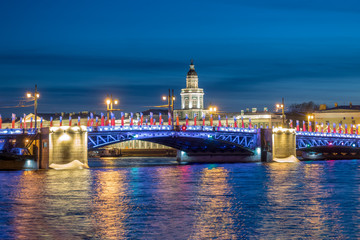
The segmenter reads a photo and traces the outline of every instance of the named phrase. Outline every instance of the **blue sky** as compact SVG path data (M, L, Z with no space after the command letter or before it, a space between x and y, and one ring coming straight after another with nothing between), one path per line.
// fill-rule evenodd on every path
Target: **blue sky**
M39 112L69 112L87 110L100 111L104 109L104 98L107 93L117 96L124 111L141 111L152 105L161 105L160 96L170 88L174 88L177 95L185 85L185 77L192 57L199 76L199 84L205 91L205 102L216 104L223 111L239 111L248 107L271 107L284 96L288 104L310 100L332 106L334 102L360 104L358 90L360 83L360 3L356 1L287 1L283 0L263 1L169 1L4 1L0 3L0 79L2 86L0 90L0 101L2 106L15 106L25 91L37 84L41 93ZM0 112L28 112L32 109L14 109L2 108Z

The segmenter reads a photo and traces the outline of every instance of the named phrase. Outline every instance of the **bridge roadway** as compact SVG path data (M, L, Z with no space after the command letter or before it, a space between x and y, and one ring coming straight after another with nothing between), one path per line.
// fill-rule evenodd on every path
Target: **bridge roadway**
M188 126L185 131L177 131L172 129L172 126L158 125L139 126L135 125L133 126L109 126L87 127L88 137L88 149L90 150L121 142L132 140L142 140L162 144L180 150L187 152L192 151L239 151L253 153L260 146L259 129L238 128L228 127L194 126ZM322 149L333 146L353 148L360 148L360 135L352 134L331 133L311 132L301 132L296 132L296 149L302 150ZM11 138L21 135L34 135L34 129L0 129L0 139ZM52 127L55 128L69 128L64 126L62 127Z

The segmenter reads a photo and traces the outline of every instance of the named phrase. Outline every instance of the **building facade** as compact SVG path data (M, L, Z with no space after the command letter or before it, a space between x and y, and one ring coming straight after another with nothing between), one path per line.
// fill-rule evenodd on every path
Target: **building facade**
M332 123L338 124L336 125L341 124L343 127L346 123L349 127L351 124L355 125L359 125L360 123L360 105L353 105L351 104L347 106L337 106L337 105L333 108L328 109L325 107L320 110L313 113L314 119L313 121L316 122L325 124L329 123L332 128Z

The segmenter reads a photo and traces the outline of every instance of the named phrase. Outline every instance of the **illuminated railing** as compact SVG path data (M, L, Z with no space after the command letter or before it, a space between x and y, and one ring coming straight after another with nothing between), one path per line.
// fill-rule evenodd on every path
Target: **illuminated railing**
M0 129L0 135L11 135L28 134L35 134L35 130L34 128L30 129L16 128L12 129Z
M296 135L301 136L318 137L328 137L345 138L360 138L360 135L353 134L337 133L328 133L314 132L310 132L298 131L297 130Z
M89 133L90 132L94 132L115 131L160 131L158 130L167 131L171 131L173 130L172 126L166 125L143 125L141 126L137 125L129 126L131 125L127 125L123 126L105 126L91 127L87 127ZM240 128L228 127L222 127L200 126L187 126L185 131L204 131L208 132L212 131L227 132L232 132L253 133L257 133L257 129ZM181 130L181 125L179 129Z

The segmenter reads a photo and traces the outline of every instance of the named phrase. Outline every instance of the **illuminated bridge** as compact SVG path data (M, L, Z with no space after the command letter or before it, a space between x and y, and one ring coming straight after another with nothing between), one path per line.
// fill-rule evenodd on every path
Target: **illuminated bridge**
M258 136L258 131L255 129L233 128L204 126L188 126L185 131L181 130L177 131L172 130L172 126L158 126L149 126L128 126L88 128L88 148L89 150L120 142L132 140L141 140L148 141L164 145L187 152L206 151L237 151L254 152L258 144L257 140Z
M259 156L263 151L270 152L274 152L275 147L271 139L280 129L257 129L226 127L196 126L188 126L185 130L178 127L175 131L172 126L156 125L128 126L124 126L72 127L65 126L46 128L41 129L41 134L47 130L50 137L52 133L60 134L71 130L72 134L81 133L84 138L81 142L81 147L75 147L83 149L83 151L92 150L120 142L135 140L140 140L152 142L175 148L188 155L209 156L217 156L223 160L224 155L235 156L257 156L259 161ZM292 128L289 132L296 133L296 149L303 152L303 157L307 158L309 154L316 155L315 157L323 157L326 155L344 157L360 156L360 135L352 134L309 132L297 132ZM36 135L33 129L0 129L0 146L4 146L10 141L16 139L16 142L23 142L21 138L35 139ZM66 144L64 149L73 147L71 145L79 144L80 139ZM282 144L277 147L283 148ZM262 136L267 132L266 137Z

